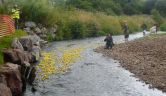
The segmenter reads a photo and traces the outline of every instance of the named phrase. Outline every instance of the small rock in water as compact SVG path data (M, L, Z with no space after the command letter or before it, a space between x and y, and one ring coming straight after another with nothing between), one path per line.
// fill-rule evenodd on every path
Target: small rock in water
M33 93L37 91L37 89L33 86L31 89L31 90Z

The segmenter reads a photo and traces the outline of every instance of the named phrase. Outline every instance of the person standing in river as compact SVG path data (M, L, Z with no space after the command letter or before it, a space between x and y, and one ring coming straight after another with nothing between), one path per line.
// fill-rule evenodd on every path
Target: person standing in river
M147 26L144 22L141 26L141 27L143 30L143 35L145 36L147 30Z
M112 49L113 45L114 45L113 41L112 34L108 34L106 38L103 40L106 42L106 46L105 49Z
M124 21L124 24L122 28L124 33L125 42L127 42L129 37L129 28L127 22L128 21Z

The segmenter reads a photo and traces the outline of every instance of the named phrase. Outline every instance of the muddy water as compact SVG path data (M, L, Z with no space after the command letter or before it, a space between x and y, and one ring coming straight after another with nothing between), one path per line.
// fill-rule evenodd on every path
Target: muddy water
M93 49L101 45L105 45L103 41L104 37L100 37L98 38L87 39L81 40L67 41L55 42L49 45L50 46L44 50L47 51L51 51L55 50L60 53L61 50L64 50L70 48L78 48L76 47L83 48L83 49L81 53L81 57L74 63L72 65L65 73L61 73L53 75L51 75L50 79L49 79L45 81L41 81L36 84L38 84L36 88L37 90L35 93L31 92L31 87L28 87L26 91L24 96L166 96L166 94L165 94L160 91L156 89L149 89L149 85L147 85L143 83L138 81L138 79L132 76L133 74L126 70L121 67L120 66L119 62L110 58L104 57L100 54L93 51ZM116 44L117 43L123 42L123 36L115 36L113 38ZM142 33L140 33L136 34L130 35L130 40L131 40L142 37Z

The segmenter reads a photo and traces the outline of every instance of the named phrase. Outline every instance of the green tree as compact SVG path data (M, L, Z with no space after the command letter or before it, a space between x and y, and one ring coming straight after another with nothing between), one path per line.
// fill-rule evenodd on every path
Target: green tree
M156 8L162 16L166 16L166 0L157 0L156 4Z
M151 15L152 14L154 21L155 19L156 23L162 24L163 22L163 18L160 14L158 10L154 9L151 11Z

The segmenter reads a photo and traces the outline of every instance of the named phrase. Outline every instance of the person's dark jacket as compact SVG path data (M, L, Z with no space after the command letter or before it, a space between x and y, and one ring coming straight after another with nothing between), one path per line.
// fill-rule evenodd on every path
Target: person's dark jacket
M114 45L112 36L108 36L103 40L105 41L107 46L113 46Z

